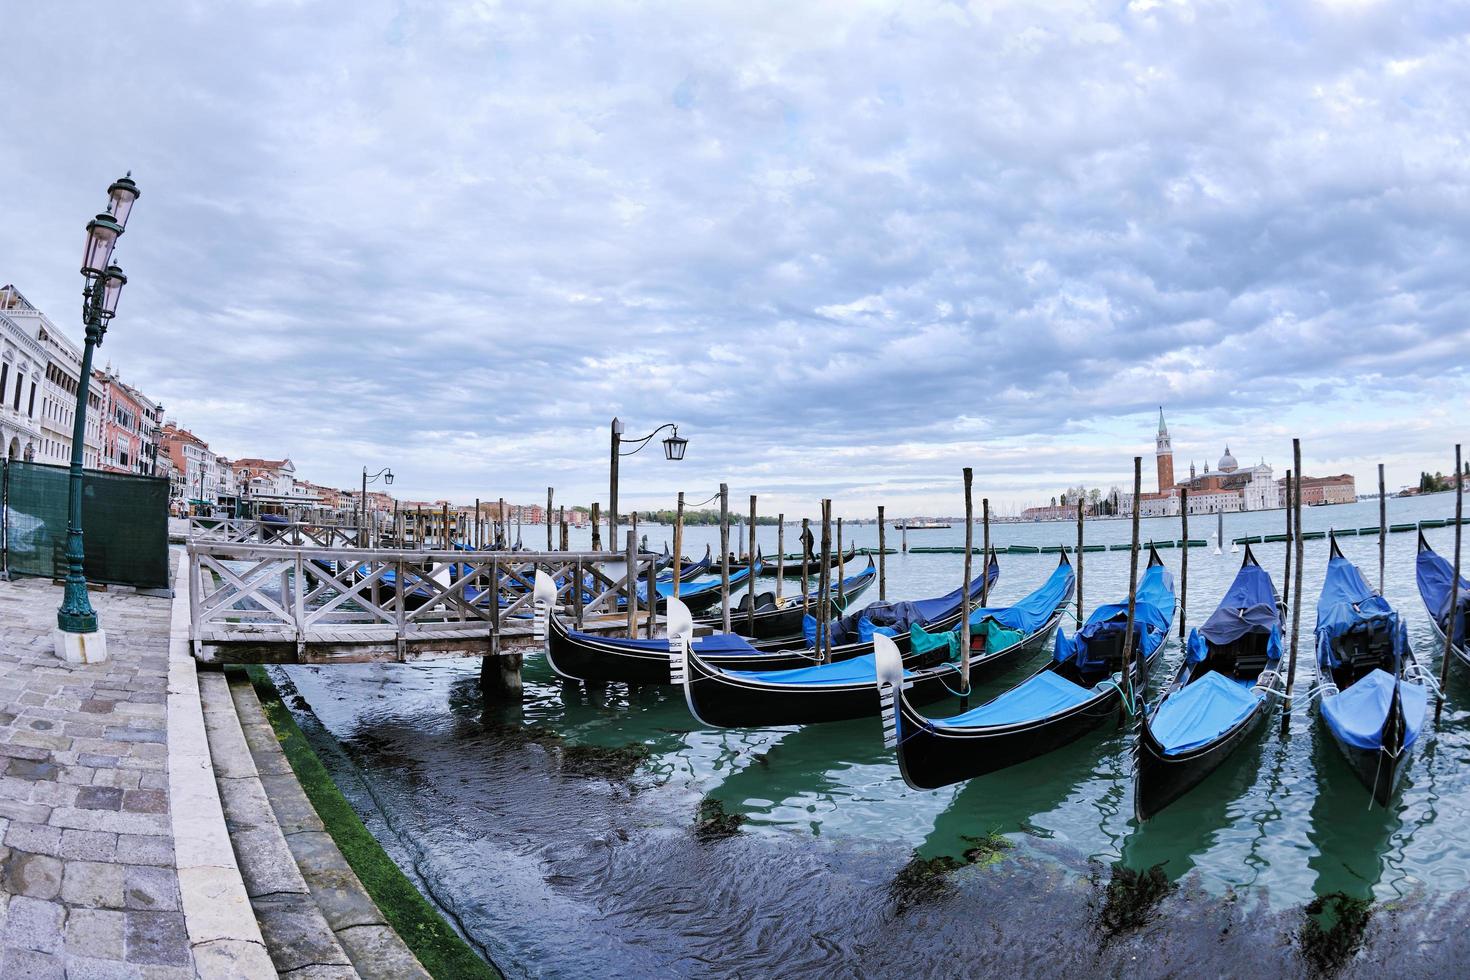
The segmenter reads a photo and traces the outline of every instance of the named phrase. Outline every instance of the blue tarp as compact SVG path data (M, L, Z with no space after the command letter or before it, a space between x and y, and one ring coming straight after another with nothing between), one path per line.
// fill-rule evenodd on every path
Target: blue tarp
M708 580L682 583L680 587L680 597L692 596L720 589L721 579L713 578ZM656 592L661 599L673 596L673 580L661 581L656 579L655 584ZM749 577L750 571L747 567L730 573L729 582L732 590ZM646 575L638 580L636 592L640 602L647 603L647 588ZM619 604L626 605L625 596Z
M1220 604L1199 630L1204 638L1214 644L1224 646L1253 631L1268 633L1279 624L1278 598L1269 574L1259 564L1248 562L1242 566Z
M1147 657L1165 641L1175 612L1173 575L1162 565L1150 565L1144 571L1135 594L1135 619L1136 645L1140 656ZM1081 630L1069 638L1060 628L1057 633L1054 659L1059 663L1075 657L1081 667L1096 667L1101 662L1088 657L1088 642L1099 634L1109 632L1127 623L1128 605L1126 601L1100 606L1091 614Z
M1252 690L1253 681L1238 681L1230 679L1215 671L1207 671L1203 675L1163 701L1155 710L1149 720L1149 730L1168 755L1181 754L1212 741L1242 721L1263 700L1264 694Z
M1007 725L1044 718L1090 699L1096 693L1048 670L1037 673L1016 687L1000 695L991 701L961 714L945 719L930 719L936 727L970 727Z
M1322 699L1321 708L1324 719L1340 742L1361 750L1374 751L1382 746L1381 734L1390 706L1395 680L1393 675L1381 669L1375 669L1338 695ZM1403 683L1400 687L1406 728L1404 749L1413 745L1422 729L1426 713L1427 693L1424 685Z
M970 619L972 627L978 627L987 617L1011 629L1030 635L1047 622L1060 604L1066 601L1073 591L1075 583L1075 572L1070 564L1059 564L1043 585L1013 605L1004 607L986 607L972 610Z
M1416 578L1421 597L1429 614L1444 628L1450 605L1451 583L1454 577L1454 570L1451 563L1426 546L1419 551L1416 562ZM1466 641L1466 610L1470 603L1470 581L1461 576L1457 596L1459 614L1456 618L1454 642L1456 646L1463 647Z
M958 588L944 596L908 602L875 602L832 623L832 637L834 645L858 641L858 619L865 616L876 626L889 627L897 634L907 633L913 624L926 625L958 611L963 603L964 588ZM970 583L969 590L972 597L980 594L988 573L990 587L997 580L999 572L998 562L992 561L984 572Z
M812 686L860 683L876 683L875 656L870 653L839 662L789 670L753 671L726 671L730 677L768 683L808 687ZM905 670L905 676L910 676L910 672Z
M1332 641L1354 630L1362 631L1385 626L1393 631L1395 657L1403 653L1397 613L1384 598L1372 590L1356 566L1343 557L1332 557L1329 563L1317 609L1316 637L1318 665L1324 669L1341 665Z

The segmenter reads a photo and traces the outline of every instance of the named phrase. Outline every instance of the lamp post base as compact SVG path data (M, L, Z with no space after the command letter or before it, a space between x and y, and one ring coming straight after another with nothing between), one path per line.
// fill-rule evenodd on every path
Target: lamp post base
M105 662L108 658L107 646L105 630L99 628L92 632L82 633L71 633L58 628L53 631L53 649L57 658L72 664L93 664Z

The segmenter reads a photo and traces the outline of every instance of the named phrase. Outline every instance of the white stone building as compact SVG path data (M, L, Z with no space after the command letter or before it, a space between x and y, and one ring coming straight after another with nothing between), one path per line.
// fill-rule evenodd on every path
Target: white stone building
M0 313L0 454L11 460L33 460L39 453L42 435L38 418L39 394L49 360L46 350L23 326L7 315Z
M64 465L69 464L82 357L82 349L57 329L45 314L37 309L11 284L0 288L0 312L16 323L45 350L48 360L40 390L37 417L40 433L34 456L36 461ZM89 391L89 410L84 445L84 467L95 469L101 467L102 429L102 405L96 386Z

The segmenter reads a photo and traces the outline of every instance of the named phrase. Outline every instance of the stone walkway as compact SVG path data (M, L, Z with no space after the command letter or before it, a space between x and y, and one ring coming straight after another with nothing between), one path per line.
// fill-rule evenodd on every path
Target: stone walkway
M0 585L0 857L0 905L4 919L0 977L194 977L195 971L180 901L170 810L166 734L171 600L126 594L92 593L92 601L108 634L109 662L72 667L53 657L51 633L62 591L47 580L25 579Z

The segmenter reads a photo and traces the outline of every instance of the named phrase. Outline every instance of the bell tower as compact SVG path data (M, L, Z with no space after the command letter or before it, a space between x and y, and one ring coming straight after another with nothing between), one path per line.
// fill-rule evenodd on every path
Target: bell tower
M1160 405L1158 433L1156 440L1156 459L1158 482L1158 492L1164 493L1174 486L1175 481L1174 476L1171 441L1165 423L1162 407Z

